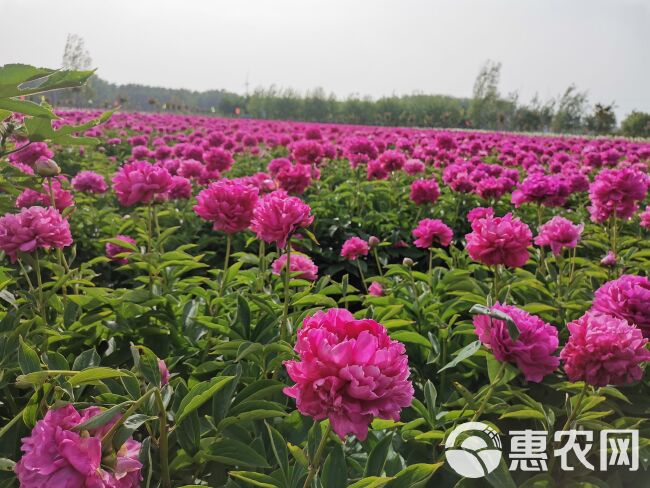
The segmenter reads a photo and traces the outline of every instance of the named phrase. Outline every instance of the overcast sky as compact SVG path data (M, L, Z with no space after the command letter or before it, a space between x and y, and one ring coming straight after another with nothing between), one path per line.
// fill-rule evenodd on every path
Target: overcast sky
M589 93L591 102L616 102L619 117L635 109L650 111L650 0L107 0L0 0L0 64L22 62L49 67L59 67L67 33L82 35L100 76L108 81L196 89L221 88L243 93L247 77L252 89L257 86L291 87L302 91L319 86L342 97L355 93L375 97L418 92L469 96L480 65L488 58L502 63L501 93L517 91L525 101L537 93L544 99L559 95L571 82Z

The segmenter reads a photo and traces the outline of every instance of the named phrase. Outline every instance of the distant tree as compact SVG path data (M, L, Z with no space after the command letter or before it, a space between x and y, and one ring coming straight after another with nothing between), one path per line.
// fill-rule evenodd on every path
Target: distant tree
M614 111L614 104L604 105L600 103L596 103L593 110L593 113L587 117L586 124L589 131L596 134L611 134L616 129L616 117Z
M92 60L88 51L86 50L83 38L75 34L68 34L67 37L62 60L62 68L72 70L87 70L91 67ZM92 103L92 99L95 95L92 78L85 86L73 89L69 93L71 100L68 101L75 106L84 105Z
M650 138L650 113L646 113L637 111L633 111L621 122L621 130L622 134L628 137L641 137Z
M500 80L501 63L488 60L481 68L474 84L473 93L473 97L470 103L469 112L469 116L474 127L486 129L497 129L499 122L499 102L500 96L498 88Z
M554 132L561 133L565 132L572 133L580 131L583 127L587 103L587 93L578 91L576 85L570 85L559 99L557 103L557 110L553 118L551 127Z

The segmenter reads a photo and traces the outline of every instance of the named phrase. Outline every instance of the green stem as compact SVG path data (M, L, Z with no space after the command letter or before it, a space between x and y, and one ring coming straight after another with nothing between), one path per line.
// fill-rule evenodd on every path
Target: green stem
M265 282L266 264L265 242L261 240L259 242L259 254L258 259L259 263L258 267L259 271L258 281L259 285L259 292L263 291Z
M163 488L171 488L170 472L169 467L168 444L168 433L166 411L160 389L156 388L155 391L155 398L159 414L159 448L160 462L162 474L162 484Z
M227 233L226 244L226 249L224 262L223 273L220 292L220 298L224 296L224 294L227 282L228 269L231 250L232 235Z
M288 323L289 301L289 286L291 271L290 273L291 257L291 245L289 240L286 245L285 250L287 257L284 269L284 298L283 313L280 328L280 336L281 340L286 341L288 340Z
M576 401L576 403L565 423L561 431L565 431L569 429L571 424L576 418L580 412L583 400L587 392L588 388L588 384L585 382L583 387Z
M501 279L499 265L495 265L493 269L493 296L495 304L498 300L499 302L500 286L500 277Z
M502 362L500 367L496 374L493 382L491 382L479 407L471 419L473 422L478 420L484 412L491 397L496 387L501 380L506 368L507 362Z
M310 463L307 477L303 486L303 488L309 488L320 467L320 461L329 437L331 430L331 425L328 423L313 458Z
M373 249L373 253L378 271L380 277L383 277L383 271L381 263L378 256L377 248L375 246Z
M366 294L368 294L368 288L365 279L364 273L363 273L359 259L357 257L357 265L360 275L361 280Z
M37 281L38 288L39 302L39 308L41 316L45 322L46 320L46 311L44 298L42 278L41 271L39 254L38 249L35 253L35 257L34 261L35 265L35 273Z

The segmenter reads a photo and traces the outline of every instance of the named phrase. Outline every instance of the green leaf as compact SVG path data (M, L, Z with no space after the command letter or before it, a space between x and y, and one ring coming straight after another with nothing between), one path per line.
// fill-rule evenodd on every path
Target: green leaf
M327 457L322 468L321 478L323 486L328 487L343 487L347 485L347 467L342 446L340 444L336 444L335 446Z
M275 458L278 463L286 481L288 481L289 471L288 449L285 441L281 434L277 430L267 423L265 422L269 434L269 438L272 451Z
M500 419L511 418L521 419L525 419L546 420L546 417L543 413L533 409L527 408L519 408L517 409L508 411L504 413L500 416Z
M59 89L77 87L83 86L88 79L95 71L54 70L45 68L37 68L33 66L22 64L9 64L4 66L0 67L0 98L4 98L36 94ZM36 80L43 80L39 85L21 89L22 84Z
M268 475L260 473L255 472L235 471L230 471L228 474L234 478L238 479L247 483L251 485L263 488L280 488L281 485L275 479Z
M365 477L372 476L379 476L382 474L393 438L392 432L379 441L373 448L368 457L363 476Z
M498 468L486 475L486 480L495 488L516 488L517 486L512 478L511 474L505 461L502 456L500 463L499 462Z
M35 117L41 117L49 119L55 119L58 117L48 108L28 100L19 100L7 98L0 98L0 109Z
M191 412L196 410L213 397L216 393L227 385L231 381L236 377L232 376L228 376L224 377L220 376L214 378L210 381L202 382L194 386L183 399L176 413L176 422L179 423Z
M25 374L41 371L41 364L37 353L25 342L22 337L19 338L18 359L19 365L22 373Z
M379 477L373 476L364 478L352 484L347 488L380 488L385 486L390 481L394 479L393 477Z
M125 407L133 403L132 401L126 401L103 411L99 414L80 424L74 426L72 430L79 432L85 430L93 430L105 425L115 418L121 411Z
M82 352L79 356L78 355L75 359L73 363L72 369L76 371L80 371L88 368L93 367L99 366L101 359L99 355L94 348Z
M128 374L119 370L106 367L98 367L96 368L90 368L77 373L68 380L72 386L78 386L85 383L90 383L106 379L128 376Z
M469 344L460 350L455 357L455 358L442 368L438 370L438 374L439 373L445 370L456 366L461 362L475 354L479 350L481 345L480 341L477 340Z
M391 338L398 341L406 343L419 345L424 347L428 349L432 349L431 343L424 337L416 332L412 331L398 331L390 334Z
M477 314L486 315L494 319L504 321L506 324L511 338L514 342L518 338L520 333L513 319L509 315L502 311L493 308L489 308L482 305L476 304L470 310L470 314Z
M414 464L409 466L396 474L394 478L385 485L388 488L416 488L423 487L431 477L444 463L437 463L435 464Z
M208 448L201 451L202 455L208 459L220 462L227 465L268 468L269 466L265 458L248 445L242 442L228 438L221 438L210 444Z

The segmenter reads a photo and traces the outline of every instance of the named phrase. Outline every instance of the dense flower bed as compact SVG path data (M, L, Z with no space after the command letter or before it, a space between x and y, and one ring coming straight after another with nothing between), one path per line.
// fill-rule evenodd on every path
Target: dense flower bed
M16 185L0 194L6 215L0 218L0 250L5 254L0 274L1 417L0 459L9 469L0 476L26 487L60 486L117 487L152 486L467 486L445 461L444 439L459 422L483 420L499 431L640 428L642 466L650 459L648 384L643 368L650 359L650 259L648 195L650 144L642 141L312 124L160 114L117 113L105 123L84 132L102 142L82 149L34 142L7 157ZM535 486L569 486L598 479L610 486L641 486L643 473L563 471L553 462ZM532 473L511 471L503 464L484 482L499 487L531 482ZM54 125L85 122L99 114L63 110Z

